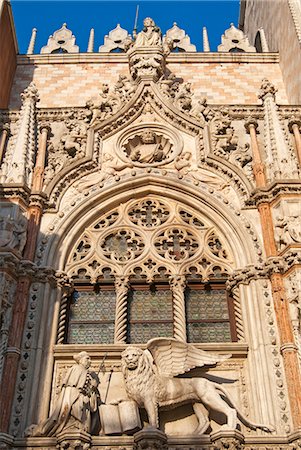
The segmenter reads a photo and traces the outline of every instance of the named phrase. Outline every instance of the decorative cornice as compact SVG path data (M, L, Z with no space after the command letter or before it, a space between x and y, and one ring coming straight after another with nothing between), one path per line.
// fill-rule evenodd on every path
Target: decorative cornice
M10 184L3 183L1 186L1 199L17 198L21 199L27 206L29 202L30 191L29 188L22 183Z
M273 201L278 197L282 195L301 194L301 184L300 180L293 180L285 181L280 180L271 184L265 188L258 188L253 191L250 197L247 202L246 201L247 206L257 206L262 203L269 203Z
M167 63L189 63L193 62L198 63L206 62L227 63L279 63L279 54L274 52L266 53L248 53L210 52L186 52L184 53L171 53L167 58ZM128 60L126 53L80 53L76 54L45 54L23 55L17 55L17 65L50 64L63 64L86 63L113 63L111 62L127 64Z
M247 285L253 280L264 279L268 279L272 274L277 273L285 274L291 268L296 265L301 265L301 252L296 251L292 251L283 256L273 257L269 258L262 264L251 264L241 269L236 270L232 273L227 282L227 288L231 290L239 286L240 284Z

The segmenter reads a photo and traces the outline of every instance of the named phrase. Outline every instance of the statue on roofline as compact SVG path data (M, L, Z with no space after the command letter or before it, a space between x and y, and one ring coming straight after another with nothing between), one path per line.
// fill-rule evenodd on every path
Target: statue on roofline
M143 23L144 27L142 31L138 33L134 42L133 47L143 47L162 46L162 34L160 28L156 26L154 21L152 18L148 17L144 19Z

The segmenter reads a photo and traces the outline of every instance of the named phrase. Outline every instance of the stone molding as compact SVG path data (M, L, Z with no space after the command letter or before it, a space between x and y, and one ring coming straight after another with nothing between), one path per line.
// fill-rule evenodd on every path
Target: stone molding
M265 53L247 53L211 52L195 52L185 53L171 53L167 58L167 63L196 62L219 62L262 63L279 63L279 54L275 52ZM56 54L38 55L17 55L17 65L27 64L46 64L53 63L58 64L79 63L108 62L127 63L127 54L102 53L79 53L77 54L66 54L60 55Z
M240 284L247 285L253 280L264 279L269 279L273 273L277 273L284 274L293 267L297 265L301 265L301 251L289 251L286 255L282 256L268 258L263 264L253 265L249 265L242 269L236 270L231 274L227 282L228 289L231 290L239 286Z

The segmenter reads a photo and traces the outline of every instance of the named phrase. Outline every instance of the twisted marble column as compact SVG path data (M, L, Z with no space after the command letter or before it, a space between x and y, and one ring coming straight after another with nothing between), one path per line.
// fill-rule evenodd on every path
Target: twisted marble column
M124 277L120 276L115 278L116 302L115 327L114 339L114 343L126 343L127 325L127 306L128 290L129 286L128 281L128 277Z
M185 299L184 292L186 283L185 282L185 276L175 275L170 278L170 284L173 296L174 325L174 338L181 341L186 342L187 339L186 334L186 324L185 303Z
M67 312L68 296L69 296L66 292L62 297L60 306L59 319L57 335L57 344L63 344L64 342L66 323Z

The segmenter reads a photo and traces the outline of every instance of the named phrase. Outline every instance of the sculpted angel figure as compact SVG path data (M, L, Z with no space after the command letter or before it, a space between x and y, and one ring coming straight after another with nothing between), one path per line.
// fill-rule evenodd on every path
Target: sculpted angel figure
M238 416L244 424L253 429L261 429L268 432L274 431L273 427L254 423L249 420L243 415L226 390L220 385L205 378L176 378L177 376L185 373L196 367L211 367L228 359L231 355L220 356L203 351L191 344L187 344L172 338L157 338L149 340L144 351L136 347L128 347L122 354L122 369L125 381L127 395L141 407L146 409L151 427L159 428L158 407L172 408L180 404L191 403L198 420L199 424L196 430L196 434L203 434L209 426L208 412L204 414L202 404L206 409L225 414L228 423L222 427L231 430L236 430L238 423Z
M96 412L98 408L98 397L99 395L97 387L99 383L98 377L95 372L89 372L91 361L89 355L83 351L73 356L76 363L69 369L63 382L60 394L56 402L54 410L48 419L38 425L34 425L27 431L27 435L38 436L52 436L57 434L63 430L68 428L73 429L81 429L87 432L91 432L91 422L92 414Z
M206 183L215 187L219 190L225 189L224 188L229 185L223 180L214 174L208 171L201 168L197 168L193 166L192 161L191 163L192 156L191 152L186 151L176 157L175 162L175 168L183 175L190 175L195 180L201 182Z
M142 31L138 33L135 41L133 45L135 47L140 47L161 46L162 44L162 34L160 28L156 26L154 20L149 17L148 17L144 19L143 23L144 27Z

